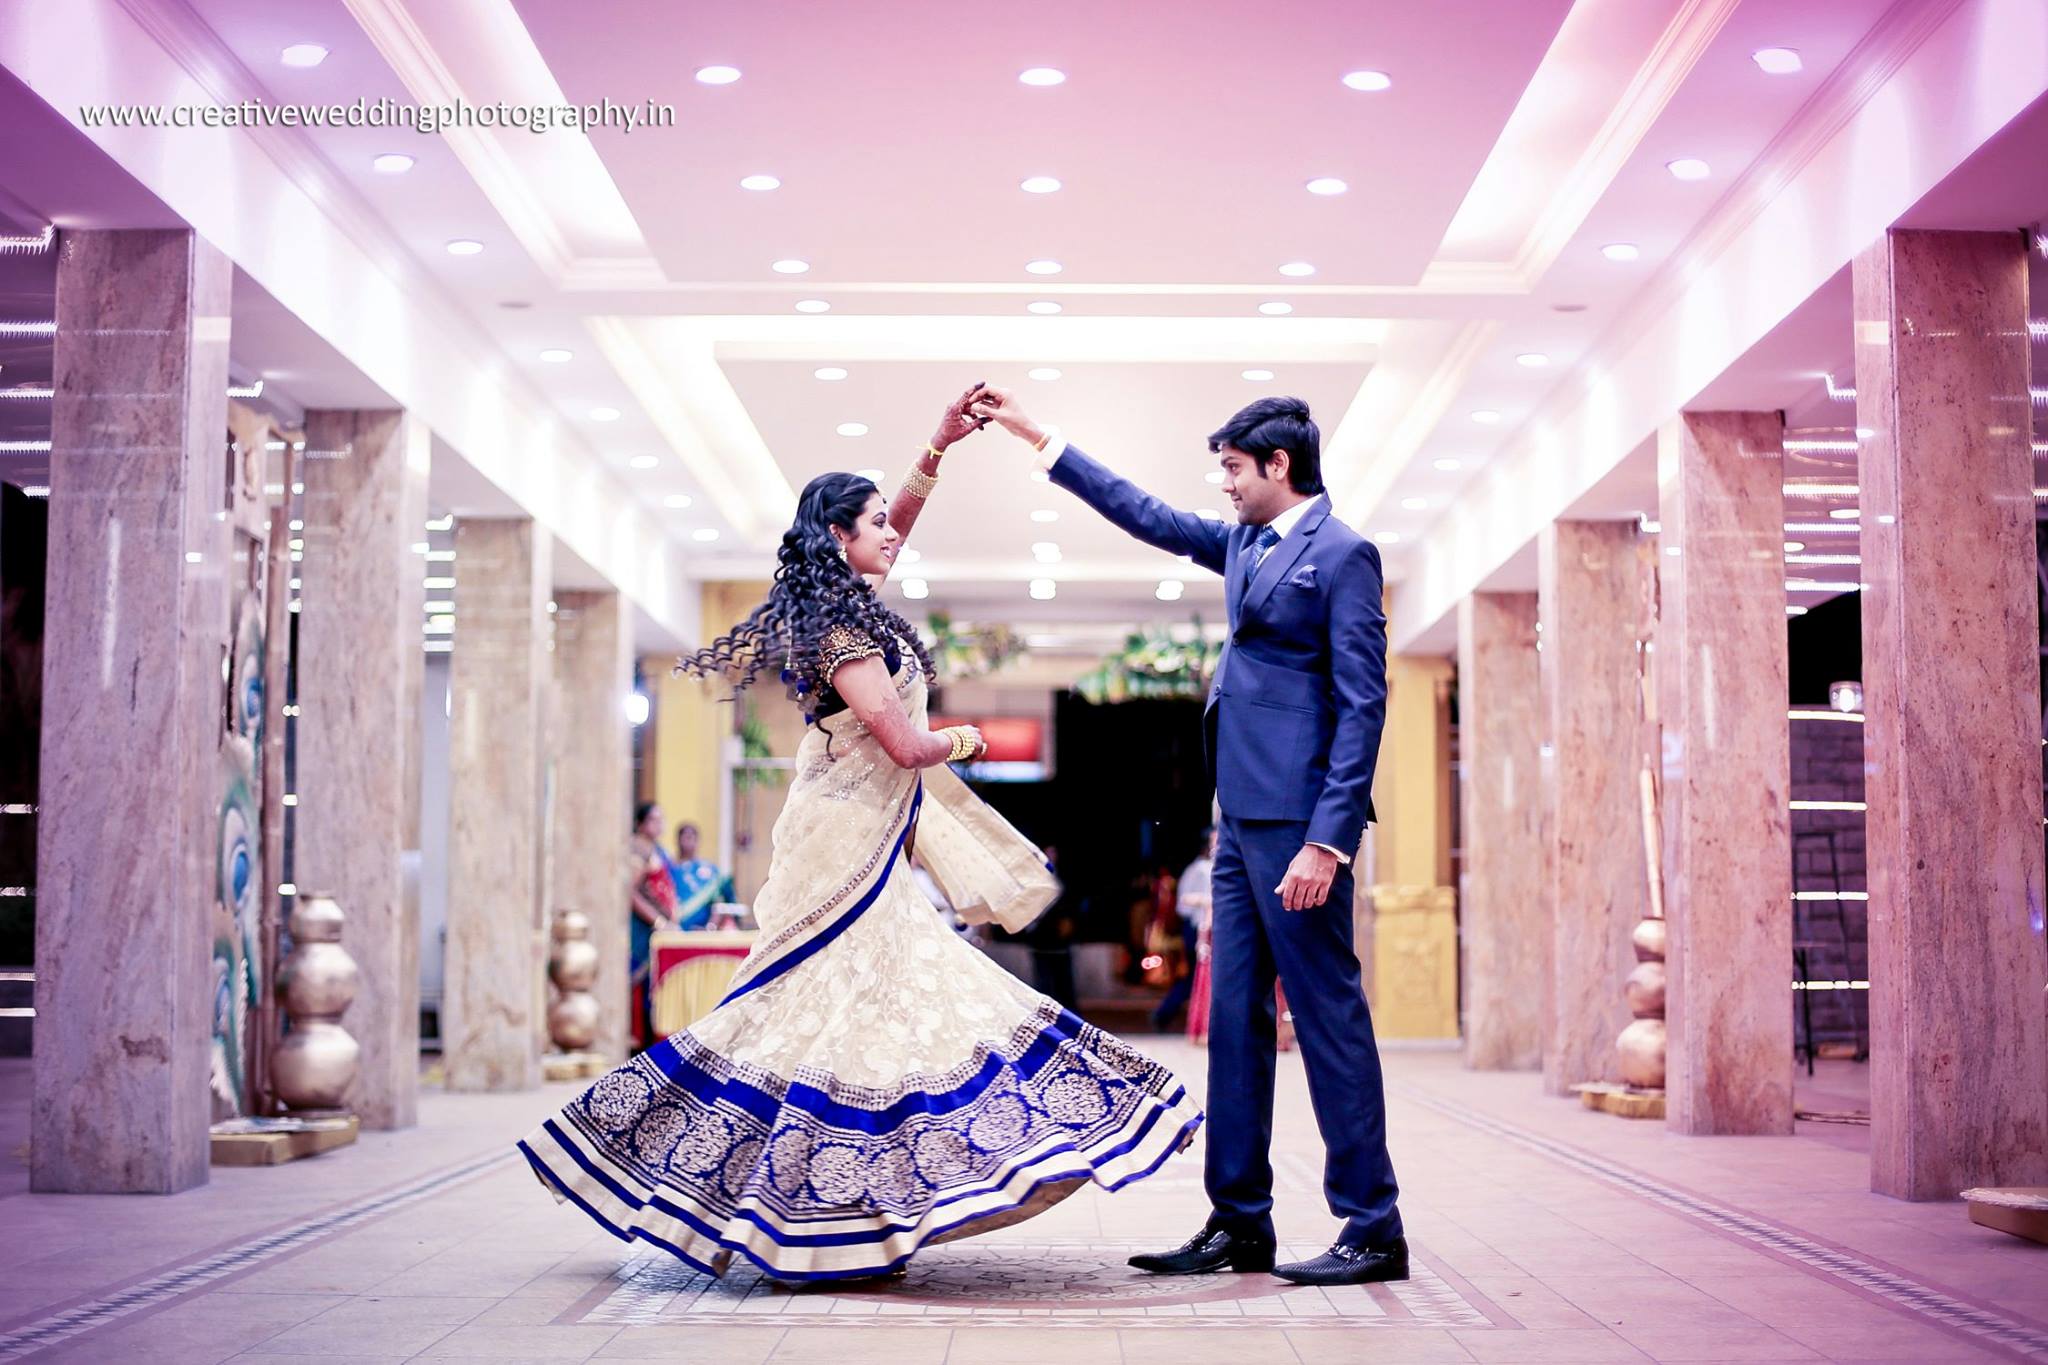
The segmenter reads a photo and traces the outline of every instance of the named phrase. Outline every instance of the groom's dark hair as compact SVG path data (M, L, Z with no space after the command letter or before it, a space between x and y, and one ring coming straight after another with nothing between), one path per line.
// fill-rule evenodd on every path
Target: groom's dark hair
M1210 451L1217 452L1227 445L1256 460L1263 474L1277 449L1286 451L1290 457L1289 480L1294 490L1307 496L1324 492L1320 463L1320 435L1306 402L1297 397L1261 398L1238 411L1226 424L1208 437Z

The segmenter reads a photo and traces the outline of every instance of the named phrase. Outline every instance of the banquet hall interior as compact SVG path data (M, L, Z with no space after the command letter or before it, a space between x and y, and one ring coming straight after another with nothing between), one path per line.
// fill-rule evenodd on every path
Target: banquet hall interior
M971 6L797 0L11 0L0 8L0 1237L0 1360L689 1360L703 1363L2048 1360L2048 956L2044 912L2048 502L2048 9L2036 0L1305 0ZM981 382L1175 508L1232 519L1209 434L1255 398L1299 396L1319 424L1330 509L1376 547L1385 572L1385 715L1351 918L1414 1265L1405 1282L1323 1288L1256 1275L1143 1276L1125 1258L1178 1241L1207 1214L1199 1149L1124 1190L1090 1188L1032 1220L920 1252L902 1279L787 1286L741 1265L715 1278L556 1205L513 1144L609 1068L704 1015L745 959L804 720L773 675L741 695L675 670L764 599L800 488L835 469L898 488L951 401ZM973 949L1206 1088L1207 697L1232 630L1223 579L1101 521L996 425L956 443L880 596L917 626L937 665L930 723L979 726L989 749L956 772L1057 877L1057 899L1027 928L986 922L934 866L917 883ZM1273 1167L1282 1251L1313 1256L1329 1239L1320 1142L1282 985Z

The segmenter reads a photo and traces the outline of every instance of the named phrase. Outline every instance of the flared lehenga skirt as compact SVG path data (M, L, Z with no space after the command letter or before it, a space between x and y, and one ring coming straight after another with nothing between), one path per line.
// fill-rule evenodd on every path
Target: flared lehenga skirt
M765 934L719 1009L596 1082L519 1144L543 1182L617 1236L658 1245L699 1270L721 1274L737 1255L778 1280L812 1280L880 1275L904 1265L921 1247L1028 1219L1090 1181L1112 1190L1150 1174L1190 1141L1203 1116L1168 1069L1028 988L956 935L912 883L902 853L920 794L914 775L904 775L869 856L801 914L773 893L784 862L832 851L830 797L794 790L776 831L777 867L760 899Z

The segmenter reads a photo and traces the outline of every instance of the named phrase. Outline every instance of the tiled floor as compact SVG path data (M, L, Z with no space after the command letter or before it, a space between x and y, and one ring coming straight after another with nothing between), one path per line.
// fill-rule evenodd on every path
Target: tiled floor
M1449 1053L1389 1053L1390 1125L1418 1273L1407 1285L1323 1292L1256 1276L1152 1280L1122 1266L1131 1249L1179 1241L1204 1214L1195 1153L1116 1197L1090 1190L1021 1226L927 1252L901 1284L787 1292L743 1273L717 1283L605 1235L543 1193L508 1144L570 1092L425 1098L422 1126L290 1167L217 1171L209 1187L171 1198L50 1197L26 1194L22 1062L0 1064L0 1359L150 1362L667 1359L733 1365L810 1361L948 1365L1384 1361L2048 1360L2048 1250L1974 1227L1956 1204L1906 1205L1866 1191L1866 1129L1812 1123L1786 1139L1684 1139L1542 1096L1533 1076L1468 1074ZM1320 1151L1295 1055L1287 1056L1275 1129L1281 1238L1306 1253L1327 1239L1333 1224L1319 1204ZM1837 1066L1809 1088L1830 1110L1855 1097L1860 1074ZM1201 1055L1169 1042L1158 1053L1199 1084Z

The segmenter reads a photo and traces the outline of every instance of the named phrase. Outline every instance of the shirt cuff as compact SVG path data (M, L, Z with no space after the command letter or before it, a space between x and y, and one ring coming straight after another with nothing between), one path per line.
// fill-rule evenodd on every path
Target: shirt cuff
M1330 845L1312 842L1309 846L1325 850L1337 858L1340 864L1347 866L1351 864L1351 857Z
M1066 451L1068 444L1058 427L1045 428L1045 444L1035 457L1035 466L1040 473L1048 473Z

